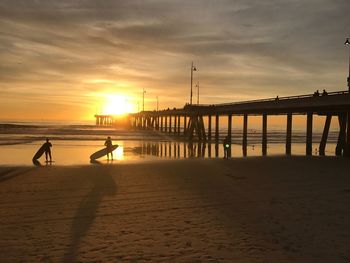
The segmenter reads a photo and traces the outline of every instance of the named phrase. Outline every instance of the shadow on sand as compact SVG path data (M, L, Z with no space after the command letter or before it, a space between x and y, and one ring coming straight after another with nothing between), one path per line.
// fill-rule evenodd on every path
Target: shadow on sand
M0 182L2 182L13 178L27 173L36 168L8 168L1 171L0 172Z
M81 201L77 210L74 216L73 221L71 227L71 242L69 248L63 257L62 262L77 262L76 258L79 252L80 245L82 241L85 237L94 223L99 206L102 200L106 196L112 196L116 194L117 188L115 183L112 177L112 166L105 166L103 167L90 167L87 172L83 174L85 179L86 178L92 186L91 190L87 194Z
M90 159L90 163L96 165L106 165L111 164L109 165L114 164L112 163L116 160L112 159L108 159L104 161L102 161L94 159Z
M90 163L92 164L99 165L103 165L103 163L102 162L95 159L90 159Z

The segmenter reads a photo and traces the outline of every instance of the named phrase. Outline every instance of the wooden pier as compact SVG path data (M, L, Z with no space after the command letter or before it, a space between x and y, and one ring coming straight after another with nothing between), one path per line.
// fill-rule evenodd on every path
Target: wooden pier
M207 105L187 105L181 109L177 109L157 111L144 111L130 115L131 123L133 127L141 129L150 129L166 133L171 135L182 136L189 141L207 141L219 143L219 116L228 116L228 139L231 140L232 134L232 120L233 116L243 116L243 140L242 142L243 154L247 152L247 136L249 116L262 116L262 153L264 156L267 152L268 117L274 115L287 115L286 130L286 137L285 146L287 155L291 154L292 134L293 116L298 115L306 115L306 155L312 155L313 129L313 119L314 115L326 116L322 137L319 147L319 154L324 155L327 142L330 125L332 118L337 118L339 125L339 132L338 139L335 151L336 155L350 156L350 95L348 91L340 91L338 92L331 92L326 95L316 96L312 94L306 95L275 98L231 103ZM212 120L215 116L215 134L212 139ZM204 118L208 118L207 127L204 124Z
M114 119L112 115L95 115L96 123L97 126L112 126L114 123Z

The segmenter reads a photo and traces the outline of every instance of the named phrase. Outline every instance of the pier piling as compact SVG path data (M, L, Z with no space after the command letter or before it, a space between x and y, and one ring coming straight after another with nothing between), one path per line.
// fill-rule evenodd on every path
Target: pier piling
M231 157L232 153L231 149L232 147L231 148L232 142L232 114L229 114L228 117L228 139L230 143L230 146L228 150L228 157Z
M292 133L292 113L288 113L287 116L287 122L286 139L286 154L289 155L291 154L291 149Z
M347 114L347 133L346 140L347 144L345 154L345 156L350 157L350 111L348 111Z
M218 113L215 117L216 120L215 125L215 142L218 143L219 139L219 117Z
M262 119L262 155L266 155L267 153L267 114L263 114Z
M211 140L211 136L212 124L211 120L212 122L212 116L210 115L208 115L208 139L209 143Z
M247 135L248 119L248 114L244 114L243 119L243 137L242 146L243 156L246 156L247 154Z
M339 134L336 149L336 155L339 156L343 155L346 145L347 141L346 143L346 119L347 119L345 114L340 114L338 115L339 129Z
M327 114L325 122L325 124L322 135L321 141L319 147L319 155L325 155L325 150L328 137L330 127L332 116L331 114Z
M312 142L313 118L313 114L312 112L308 112L307 115L307 123L306 140L306 155L312 155Z

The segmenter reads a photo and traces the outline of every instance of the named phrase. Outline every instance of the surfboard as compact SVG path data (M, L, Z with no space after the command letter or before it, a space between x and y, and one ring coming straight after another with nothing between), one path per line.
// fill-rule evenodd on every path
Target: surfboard
M34 159L32 161L35 166L42 166L42 165L38 160Z
M45 150L45 146L43 145L42 145L33 157L33 160L37 160L38 159L44 154Z
M115 150L116 148L117 150L118 145L113 145L110 151L107 150L107 148L102 149L94 153L90 156L90 160L94 160L102 157Z

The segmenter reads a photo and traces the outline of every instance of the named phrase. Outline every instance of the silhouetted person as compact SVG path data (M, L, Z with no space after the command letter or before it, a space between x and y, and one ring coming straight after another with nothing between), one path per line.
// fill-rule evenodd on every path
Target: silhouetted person
M106 146L108 154L107 152L107 159L109 159L109 154L111 154L111 159L113 159L113 148L112 148L113 146L112 141L110 137L109 135L104 144Z
M328 92L324 89L323 88L322 96L327 96L328 94Z
M52 145L49 141L49 139L47 138L45 143L43 145L44 148L46 161L48 161L48 155L50 159L50 163L52 161L51 150Z
M313 95L313 97L318 97L319 96L319 92L320 91L316 90Z
M228 136L227 135L223 141L224 154L224 158L228 158L229 156L229 150L231 146L231 143Z
M275 99L277 102L279 100L279 96L277 95Z

